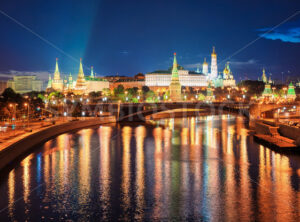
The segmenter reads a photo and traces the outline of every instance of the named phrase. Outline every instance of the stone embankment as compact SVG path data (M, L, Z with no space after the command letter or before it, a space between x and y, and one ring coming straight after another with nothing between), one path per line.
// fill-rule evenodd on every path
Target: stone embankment
M285 151L289 150L290 151L300 151L299 146L300 148L300 129L298 128L282 124L277 124L273 122L261 120L257 120L255 123L255 133L254 137L260 142L272 148L281 149L279 150Z
M32 148L37 145L42 143L57 135L82 128L90 127L103 124L110 123L115 123L117 119L113 116L105 116L107 117L92 118L88 118L82 119L75 121L71 121L38 129L32 132L25 133L25 135L19 137L21 139L15 138L13 142L9 142L7 143L1 144L0 151L0 170L6 167L15 160L19 157L27 152Z

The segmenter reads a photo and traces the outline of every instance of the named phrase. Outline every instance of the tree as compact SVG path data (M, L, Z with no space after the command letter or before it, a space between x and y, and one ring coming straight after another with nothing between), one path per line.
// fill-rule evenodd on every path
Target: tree
M151 90L150 89L148 86L147 86L142 86L142 91L144 95Z
M119 85L115 88L114 89L114 94L117 98L120 94L124 94L124 86L123 85Z
M104 88L102 91L104 96L111 96L111 90L108 88Z
M146 95L146 101L149 102L153 102L155 98L155 94L154 91L151 90L147 92Z

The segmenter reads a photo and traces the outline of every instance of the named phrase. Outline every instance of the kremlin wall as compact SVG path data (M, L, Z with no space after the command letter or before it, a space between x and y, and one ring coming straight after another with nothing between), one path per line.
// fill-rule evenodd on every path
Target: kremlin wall
M226 86L234 87L236 84L232 73L229 67L229 63L227 63L223 72L218 74L217 55L214 47L211 56L211 61L210 70L205 58L203 64L202 71L199 70L193 71L186 70L181 66L177 64L176 55L174 53L174 59L173 66L166 70L159 70L144 74L139 74L133 77L110 76L96 77L92 66L90 75L84 75L81 58L76 81L71 74L67 77L62 77L59 69L58 60L56 60L55 72L52 77L50 74L47 86L47 90L54 89L52 90L63 92L71 92L75 94L80 94L89 93L93 91L101 91L106 88L111 89L123 84L124 88L131 88L136 87L141 89L144 86L148 86L151 90L172 91L171 84L173 87L175 81L178 89L180 86L191 87L197 90L207 88L208 85L218 87L228 87Z
M198 67L196 71L191 71L185 69L177 63L176 53L174 53L173 66L165 70L158 70L144 74L140 73L132 77L122 76L96 76L92 66L88 75L85 74L83 69L82 60L80 59L78 72L75 79L72 74L62 76L59 67L58 59L56 59L54 74L50 75L47 84L46 91L56 91L64 93L72 93L76 95L88 94L91 92L98 92L107 89L112 90L120 85L126 89L135 87L141 89L145 85L151 90L162 93L169 92L171 101L180 100L181 96L182 87L189 87L196 91L201 90L206 90L209 100L214 100L214 88L235 87L236 83L234 76L230 68L229 62L226 63L223 72L218 73L217 54L214 47L211 54L211 61L209 66L205 58L202 66L202 70ZM35 76L14 76L13 79L8 81L3 87L9 87L18 93L26 93L32 91L43 91L43 82ZM271 85L275 83L270 77L268 78L263 68L262 78L258 80L263 82L265 86L260 99L267 100L275 100ZM287 92L286 99L292 100L296 99L295 88L291 82L286 89Z

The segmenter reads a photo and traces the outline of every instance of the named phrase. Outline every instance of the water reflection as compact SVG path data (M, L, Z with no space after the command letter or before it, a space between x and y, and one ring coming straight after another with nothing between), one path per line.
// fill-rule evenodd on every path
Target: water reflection
M282 155L255 143L249 134L243 117L219 116L197 117L159 120L156 126L128 125L118 127L102 126L96 129L83 129L76 133L64 134L44 144L40 149L28 156L17 166L9 172L5 180L0 182L0 194L2 198L0 202L1 209L7 207L1 214L1 218L12 220L52 219L57 220L131 220L179 220L230 221L234 220L247 221L259 220L282 221L297 221L299 214L300 193L299 186L300 158L296 155ZM22 197L20 201L14 202Z

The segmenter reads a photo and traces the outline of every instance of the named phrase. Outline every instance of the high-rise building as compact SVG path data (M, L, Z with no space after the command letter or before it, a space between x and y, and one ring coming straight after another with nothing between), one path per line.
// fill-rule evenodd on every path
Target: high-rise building
M211 55L211 68L210 79L212 80L217 78L218 74L217 58L217 55L215 51L215 47L213 47L213 51Z
M26 75L22 76L14 76L12 80L8 80L7 84L7 88L8 87L12 88L15 92L20 93L27 93L33 91L42 91L43 85L43 81L42 81L36 78L38 77L34 75Z
M174 57L172 73L170 87L169 85L170 93L170 99L173 101L177 101L181 100L181 87L179 79L178 71L177 66L176 53L174 53Z

